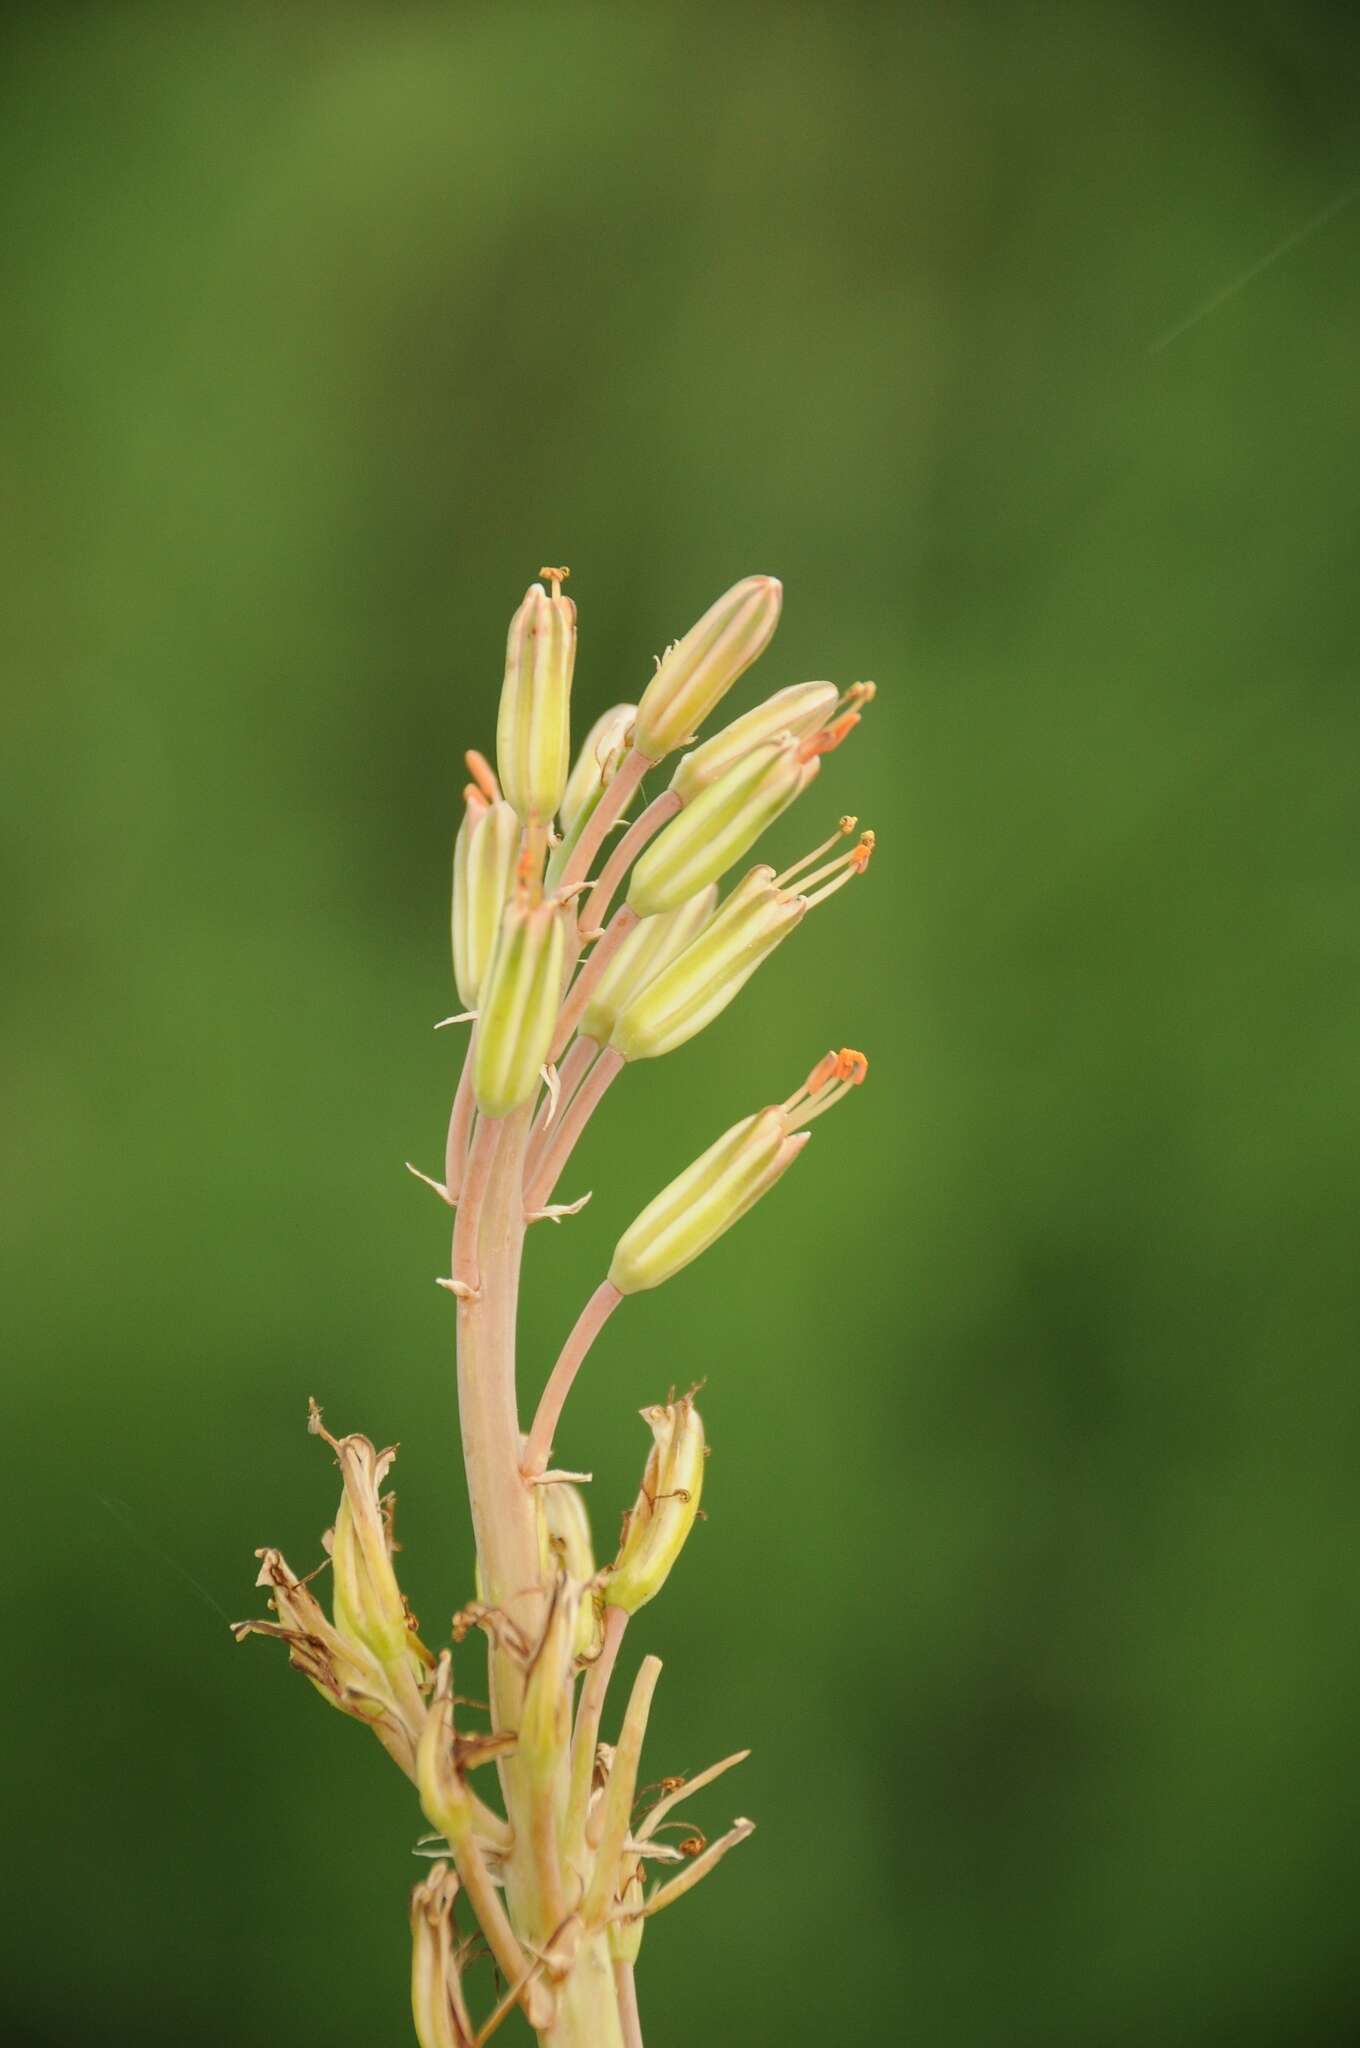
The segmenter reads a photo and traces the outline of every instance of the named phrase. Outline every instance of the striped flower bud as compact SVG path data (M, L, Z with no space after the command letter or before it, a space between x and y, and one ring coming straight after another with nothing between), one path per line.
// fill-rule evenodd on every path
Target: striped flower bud
M455 984L465 1009L475 1009L513 879L520 837L520 823L512 806L503 801L485 802L474 787L466 792L467 807L455 841L451 927Z
M691 1394L641 1411L653 1434L654 1442L647 1461L638 1498L625 1523L619 1553L604 1582L604 1602L632 1614L659 1593L689 1535L698 1512L706 1457L705 1433Z
M718 731L707 741L682 756L668 786L687 804L753 747L787 734L800 738L823 725L840 703L840 693L831 682L807 682L786 687Z
M497 764L504 793L523 823L546 822L556 813L566 785L570 753L569 709L576 640L576 616L574 603L560 594L560 580L566 571L542 571L553 583L552 597L538 583L532 584L511 622L507 644L506 666L497 722Z
M868 1067L863 1055L846 1049L824 1056L802 1087L784 1103L758 1112L736 1124L652 1200L618 1242L607 1280L619 1296L654 1288L680 1271L735 1224L791 1165L808 1139L805 1126L863 1081Z
M552 898L535 900L533 888L521 884L504 907L500 930L484 982L474 1054L473 1081L478 1107L486 1117L504 1117L528 1101L537 1088L540 1072L548 1058L561 996L565 951L565 929L562 909Z
M631 994L616 1016L609 1044L627 1060L660 1056L686 1043L729 1005L761 963L813 908L867 868L876 838L870 830L861 834L855 846L823 860L858 824L854 816L844 816L833 835L780 875L766 865L752 868L693 939ZM798 877L796 891L789 886Z
M660 1056L685 1043L728 1006L764 959L801 920L807 909L806 899L780 891L772 868L758 867L750 871L699 935L632 998L616 1019L609 1044L627 1060Z
M721 596L680 641L668 649L639 703L635 743L640 753L655 761L689 742L728 689L763 652L776 628L782 602L782 587L777 578L752 575Z
M608 1041L621 1010L695 938L712 915L717 902L717 884L710 884L674 910L640 920L609 962L594 987L580 1023L581 1034L600 1043Z
M630 704L619 704L610 708L595 721L584 739L570 772L559 808L563 835L568 838L574 837L611 781L625 750L627 739L636 718L637 706Z
M627 903L640 918L672 909L709 883L717 880L748 852L763 831L789 806L817 771L817 755L804 756L804 742L789 738L760 744L736 761L665 826L634 866Z

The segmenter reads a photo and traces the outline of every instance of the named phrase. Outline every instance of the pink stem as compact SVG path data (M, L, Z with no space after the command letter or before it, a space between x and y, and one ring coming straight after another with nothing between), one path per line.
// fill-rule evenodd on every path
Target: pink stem
M560 1012L551 1058L558 1058L567 1045L604 970L639 921L636 914L626 905L621 907L581 970Z
M526 1212L536 1211L546 1205L587 1123L624 1064L622 1055L607 1047L600 1055L552 1133L546 1137L534 1162L525 1192Z
M446 1142L445 1159L445 1187L450 1200L456 1202L459 1197L467 1161L467 1148L475 1101L472 1078L476 1032L475 1022L469 1040L463 1066L452 1106Z
M530 1481L546 1469L554 1435L566 1400L579 1369L601 1329L623 1297L607 1279L599 1286L582 1311L545 1385L525 1447L520 1470Z
M568 858L558 884L559 893L584 879L607 832L622 814L646 774L656 763L634 749L626 754L617 771L582 830L581 835Z
M480 1284L478 1241L481 1212L503 1126L502 1120L479 1116L467 1160L466 1175L462 1186L452 1240L452 1277L455 1284L476 1291Z
M682 809L682 800L673 790L666 790L657 796L627 830L616 846L580 913L579 927L584 935L599 928L614 896L630 865L656 832Z

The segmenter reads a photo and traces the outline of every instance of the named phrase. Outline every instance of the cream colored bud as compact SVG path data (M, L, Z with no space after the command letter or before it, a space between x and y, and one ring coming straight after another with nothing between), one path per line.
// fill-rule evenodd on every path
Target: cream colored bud
M780 1110L768 1109L740 1121L714 1143L647 1206L618 1242L608 1277L615 1290L625 1295L657 1286L681 1270L729 1229L790 1165L805 1139L788 1135Z
M555 814L566 786L570 752L570 699L576 643L576 611L571 600L556 593L551 597L535 582L511 620L507 644L506 666L497 722L497 766L505 795L522 821L546 823Z
M703 1425L690 1394L680 1399L640 1411L654 1437L636 1504L627 1519L618 1556L604 1579L605 1603L633 1614L660 1591L689 1535L698 1512L703 1483L706 1449Z
M543 1633L529 1669L519 1716L517 1757L535 1783L545 1783L569 1754L577 1624L582 1594L581 1587L561 1573L555 1584Z
M816 681L788 686L745 713L681 758L671 778L670 788L687 804L754 746L786 734L801 738L828 721L841 698L834 683Z
M754 576L744 579L720 597L682 639L669 649L640 699L635 740L638 750L653 761L688 743L729 688L765 649L778 623L783 589L776 577Z
M753 868L694 939L628 1000L614 1024L610 1045L628 1060L661 1056L683 1044L719 1015L733 1000L764 959L801 920L808 907L806 899L781 891L771 867Z
M609 1039L621 1010L697 936L712 915L717 902L717 884L710 884L672 911L641 919L618 949L595 984L580 1023L581 1034L602 1044Z
M552 899L533 901L530 890L518 890L506 904L491 961L484 980L474 1056L473 1079L478 1107L486 1117L505 1117L530 1099L538 1086L540 1072L548 1058L561 997L565 951L564 915Z
M467 809L455 841L451 928L455 982L461 1002L469 1010L476 1009L486 969L512 885L520 839L520 821L511 805L501 800L487 805L475 791L469 791Z
M636 863L629 891L628 904L641 918L671 909L709 883L717 880L748 852L759 836L797 796L818 769L818 754L805 751L810 743L788 738L759 744L737 760L666 825Z
M628 737L636 717L637 707L631 704L620 704L612 707L598 718L587 733L571 769L559 808L564 837L574 837L611 781L624 754Z

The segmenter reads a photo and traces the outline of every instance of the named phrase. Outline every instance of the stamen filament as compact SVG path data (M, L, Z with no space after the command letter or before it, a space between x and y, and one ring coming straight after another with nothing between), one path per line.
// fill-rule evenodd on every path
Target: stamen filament
M834 833L776 877L776 887L784 888L807 867L839 844L840 840L854 830L858 822L857 818L849 814L842 816Z

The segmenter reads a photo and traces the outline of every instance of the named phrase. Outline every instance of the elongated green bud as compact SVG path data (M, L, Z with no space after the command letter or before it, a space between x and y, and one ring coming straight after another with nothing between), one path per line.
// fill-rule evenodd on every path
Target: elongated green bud
M761 963L812 908L866 869L874 847L874 833L865 831L852 849L842 851L842 841L856 829L857 818L844 816L833 835L779 876L766 865L752 868L692 940L627 998L615 1019L609 1044L627 1060L660 1056L685 1043L729 1005ZM798 877L796 893L789 885Z
M772 868L758 867L747 875L700 934L633 997L615 1020L610 1045L628 1060L660 1056L685 1043L726 1008L761 963L806 914L807 900L780 891Z
M650 1289L671 1278L723 1235L785 1173L808 1139L804 1127L864 1080L868 1066L862 1054L847 1049L826 1054L805 1082L784 1104L758 1111L732 1127L648 1205L620 1239L607 1277L620 1296Z
M553 582L552 597L538 583L532 584L511 622L507 644L506 666L497 722L497 765L506 798L524 823L549 821L556 812L566 785L570 753L569 709L576 640L576 615L573 601L560 595L560 580L566 571L543 571Z
M608 1040L621 1010L695 938L711 917L717 902L717 884L710 884L673 911L640 920L610 961L593 990L579 1027L583 1035L602 1043Z
M825 724L840 702L840 693L832 682L814 681L785 687L717 732L707 741L682 756L668 785L687 804L753 747L786 734L800 738Z
M559 808L563 835L568 838L574 837L611 781L624 752L627 738L636 718L637 706L630 704L620 704L612 707L598 718L587 733L571 769Z
M707 884L717 880L749 851L761 834L797 796L817 769L817 757L802 754L803 743L790 738L761 744L736 761L665 826L636 863L627 902L640 918L671 910Z
M466 793L467 807L455 841L451 929L455 982L461 1002L469 1010L477 1008L481 987L513 880L520 837L520 822L513 808L503 800L487 804L472 787Z
M624 1526L619 1553L604 1582L604 1602L632 1614L660 1591L689 1535L698 1512L707 1453L703 1425L690 1394L680 1399L640 1411L654 1438L637 1500Z
M537 1088L540 1072L548 1058L562 991L565 931L562 909L551 899L533 901L533 891L521 884L504 907L500 930L484 982L474 1056L473 1081L478 1107L488 1117L504 1117L528 1101Z
M721 596L681 640L669 649L640 699L635 740L638 750L656 761L690 741L724 694L766 648L777 624L782 602L782 587L777 578L752 575Z

